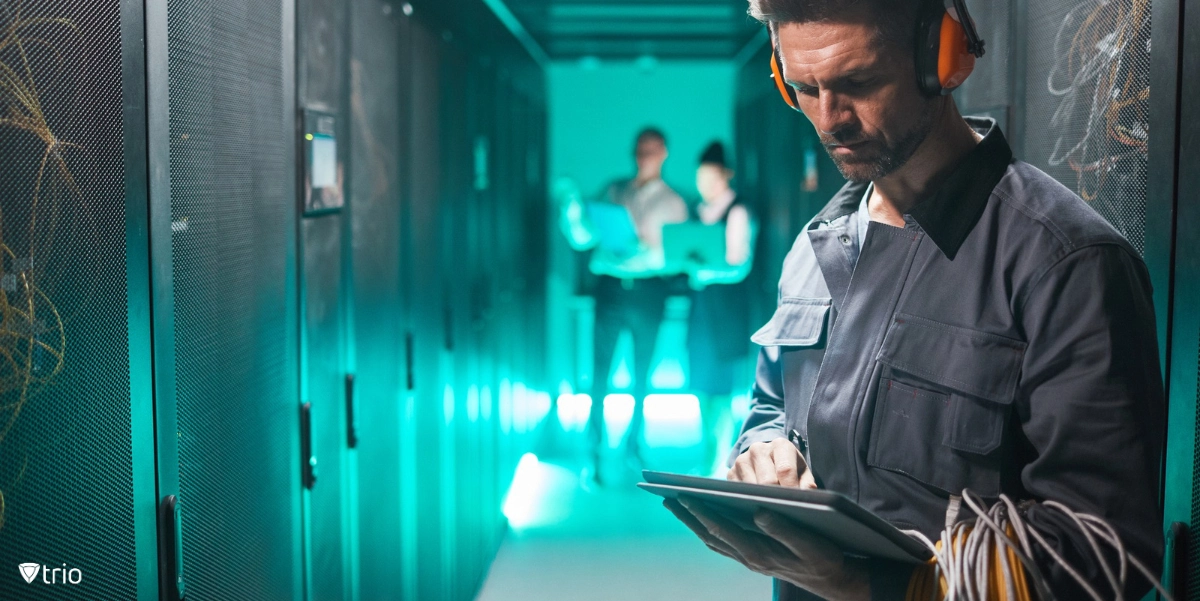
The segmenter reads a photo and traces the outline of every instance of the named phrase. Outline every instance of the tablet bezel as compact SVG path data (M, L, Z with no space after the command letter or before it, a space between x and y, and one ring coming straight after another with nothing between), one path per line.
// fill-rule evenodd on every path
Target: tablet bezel
M913 563L923 563L932 556L925 545L839 493L823 490L787 488L651 471L642 472L646 482L637 484L641 488L666 499L686 495L702 500L745 529L757 531L752 518L753 512L760 508L777 511L798 524L822 534L843 548L848 554L889 559Z

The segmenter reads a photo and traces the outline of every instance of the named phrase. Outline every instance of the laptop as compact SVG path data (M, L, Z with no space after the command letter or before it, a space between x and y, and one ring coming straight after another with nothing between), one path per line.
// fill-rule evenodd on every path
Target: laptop
M664 256L668 264L698 263L702 265L726 266L726 238L724 226L718 224L706 225L697 221L663 225L663 244Z
M635 254L638 250L639 240L631 215L626 207L611 202L591 201L586 204L586 213L594 231L599 239L598 248L619 256L626 256Z

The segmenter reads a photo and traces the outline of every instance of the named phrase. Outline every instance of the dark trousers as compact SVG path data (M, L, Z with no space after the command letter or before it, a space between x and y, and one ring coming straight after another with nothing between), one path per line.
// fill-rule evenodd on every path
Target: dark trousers
M633 394L635 406L626 441L627 450L637 453L644 422L642 410L644 399L649 389L649 374L657 335L663 318L666 298L670 295L670 282L662 278L653 278L622 280L607 276L599 276L595 296L595 327L594 332L592 402L588 429L593 451L597 453L603 439L603 399L608 393L608 383L613 357L621 331L627 329L631 332L633 343Z

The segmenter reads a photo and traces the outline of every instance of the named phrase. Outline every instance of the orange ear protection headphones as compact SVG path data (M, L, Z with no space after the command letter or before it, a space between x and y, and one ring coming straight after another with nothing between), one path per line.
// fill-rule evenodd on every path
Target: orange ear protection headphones
M917 21L915 63L919 89L929 96L946 95L961 85L973 71L976 59L985 54L985 42L979 35L969 14L964 0L926 0ZM800 111L796 90L784 80L777 38L772 34L772 77L784 101L793 109Z

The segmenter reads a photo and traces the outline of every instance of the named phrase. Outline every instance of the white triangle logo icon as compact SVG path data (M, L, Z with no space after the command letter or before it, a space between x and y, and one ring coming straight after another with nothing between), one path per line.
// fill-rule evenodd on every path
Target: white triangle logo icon
M36 577L42 566L36 563L23 563L19 565L20 571L27 583L31 583Z

